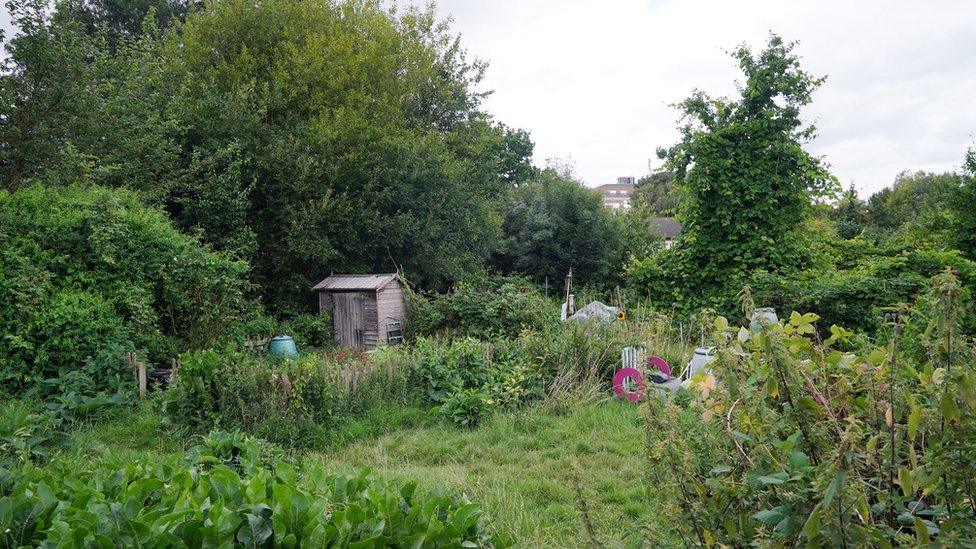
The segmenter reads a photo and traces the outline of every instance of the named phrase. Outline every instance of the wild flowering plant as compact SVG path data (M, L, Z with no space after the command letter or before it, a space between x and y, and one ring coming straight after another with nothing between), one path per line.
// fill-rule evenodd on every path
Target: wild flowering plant
M972 475L976 462L976 364L969 342L957 329L963 303L956 278L950 272L933 279L933 290L915 307L887 317L891 325L885 346L856 347L854 334L834 325L824 340L814 327L818 315L793 313L783 323L763 325L759 331L733 327L722 316L714 320L714 339L719 351L712 365L717 385L694 384L696 395L684 409L673 400L648 399L652 427L648 429L651 466L648 488L671 499L670 521L688 544L742 546L757 544L824 546L887 546L936 543L952 545L976 538L976 504ZM910 332L923 339L929 352L917 361L906 360L899 338Z

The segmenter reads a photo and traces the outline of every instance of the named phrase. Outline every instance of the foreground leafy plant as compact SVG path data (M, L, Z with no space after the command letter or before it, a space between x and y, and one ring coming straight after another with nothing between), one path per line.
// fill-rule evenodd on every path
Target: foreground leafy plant
M234 466L223 463L200 464L200 449L185 457L176 456L157 461L106 464L81 472L73 463L43 468L28 464L19 470L0 469L0 548L33 545L67 546L130 546L157 547L239 545L249 547L505 547L508 540L490 533L483 522L480 507L464 498L438 493L418 494L414 483L398 489L371 481L367 470L355 477L331 476L316 468L300 474L286 462L246 456ZM205 444L218 451L234 446L246 455L263 444L229 433L210 433Z
M649 401L655 428L649 430L655 492L674 494L672 522L689 543L705 545L724 544L866 546L886 547L936 542L950 546L976 537L976 509L971 472L976 464L976 360L958 329L962 302L958 281L950 272L935 278L933 289L914 311L900 318L887 347L852 348L853 334L834 325L830 337L821 342L814 327L818 315L793 313L787 322L765 326L758 332L733 327L721 316L715 322L715 344L720 348L713 369L720 384L703 392L684 410L670 402ZM907 361L898 334L904 321L928 351L917 363Z

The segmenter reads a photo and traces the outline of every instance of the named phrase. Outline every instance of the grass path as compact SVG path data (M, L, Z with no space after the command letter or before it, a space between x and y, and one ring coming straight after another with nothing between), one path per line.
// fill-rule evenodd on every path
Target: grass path
M643 429L635 406L614 400L572 408L565 414L534 410L496 416L475 430L462 430L445 423L398 431L372 440L365 440L328 454L310 453L304 457L305 465L319 463L328 470L351 472L369 466L377 477L402 483L414 479L424 490L439 486L465 493L473 500L481 502L489 519L499 530L511 533L526 547L570 547L587 545L589 540L583 525L575 484L578 478L599 542L627 539L646 525L656 532L662 531L644 486L643 459Z

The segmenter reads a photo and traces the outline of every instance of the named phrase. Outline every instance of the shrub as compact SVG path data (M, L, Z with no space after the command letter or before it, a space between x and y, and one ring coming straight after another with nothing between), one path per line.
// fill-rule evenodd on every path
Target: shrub
M188 352L181 357L182 366L176 379L167 392L164 406L170 420L193 431L203 432L215 426L241 430L284 445L310 447L326 445L341 425L385 404L406 404L414 393L408 388L406 371L391 363L377 363L360 353L317 354L307 352L295 360L279 359L265 355L250 355L230 348Z
M135 194L127 191L74 187L54 189L36 186L15 192L0 191L0 337L6 350L0 357L0 386L14 394L36 387L42 382L81 369L97 389L109 388L124 373L121 358L126 351L139 350L151 360L167 360L181 349L212 343L225 335L245 305L243 276L248 266L200 245L198 241L175 230L163 212L144 206Z
M444 415L459 425L472 427L493 410L513 408L544 396L544 375L541 363L528 355L520 340L496 340L487 342L468 338L457 340L420 338L413 347L404 349L402 361L409 364L415 386L423 388L425 402L437 406Z
M669 522L686 538L705 545L860 546L954 545L967 543L976 533L972 471L976 461L976 358L960 333L962 296L958 280L949 273L940 277L930 295L906 321L927 351L922 361L905 360L898 345L857 347L853 333L833 325L822 343L813 327L818 315L792 313L788 320L757 332L732 328L722 316L715 320L715 344L721 349L712 367L716 377L694 381L694 398L684 411L673 401L649 400L650 477L655 479L652 489L665 497Z
M446 397L440 409L443 414L456 424L463 427L473 428L480 422L490 404L488 394L476 389L461 389Z
M38 413L25 403L10 401L0 405L0 467L9 466L16 466L25 461L41 460L47 458L47 451L50 446L64 442L65 436L58 421L49 414Z
M559 314L554 304L543 296L537 287L525 278L514 276L484 276L472 278L458 284L451 292L435 296L429 299L417 294L408 294L409 320L407 327L410 336L414 337L439 333L483 338L515 336L524 329L536 329L558 322Z
M316 467L301 475L290 465L267 453L267 444L232 433L211 433L185 457L111 463L80 471L76 463L40 468L28 465L16 470L0 470L0 546L134 546L369 547L404 546L503 547L509 544L506 538L489 533L479 507L466 499L437 492L419 495L413 483L399 487L373 482L366 471L354 477L328 476Z

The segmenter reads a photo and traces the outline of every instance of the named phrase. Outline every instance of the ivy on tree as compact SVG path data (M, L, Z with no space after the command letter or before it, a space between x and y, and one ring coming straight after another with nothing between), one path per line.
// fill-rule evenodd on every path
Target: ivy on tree
M657 151L675 177L684 198L679 216L684 225L682 239L669 259L672 276L679 276L678 286L695 293L681 297L702 302L706 296L724 302L734 295L750 273L760 268L772 272L803 266L805 253L799 227L815 199L833 196L840 186L821 159L813 156L802 147L815 136L815 126L805 124L800 117L801 108L810 103L813 91L825 80L803 71L793 43L786 43L778 35L771 35L765 49L756 55L744 44L730 53L746 76L738 98L713 98L698 90L676 106L682 114L681 139L674 147Z

